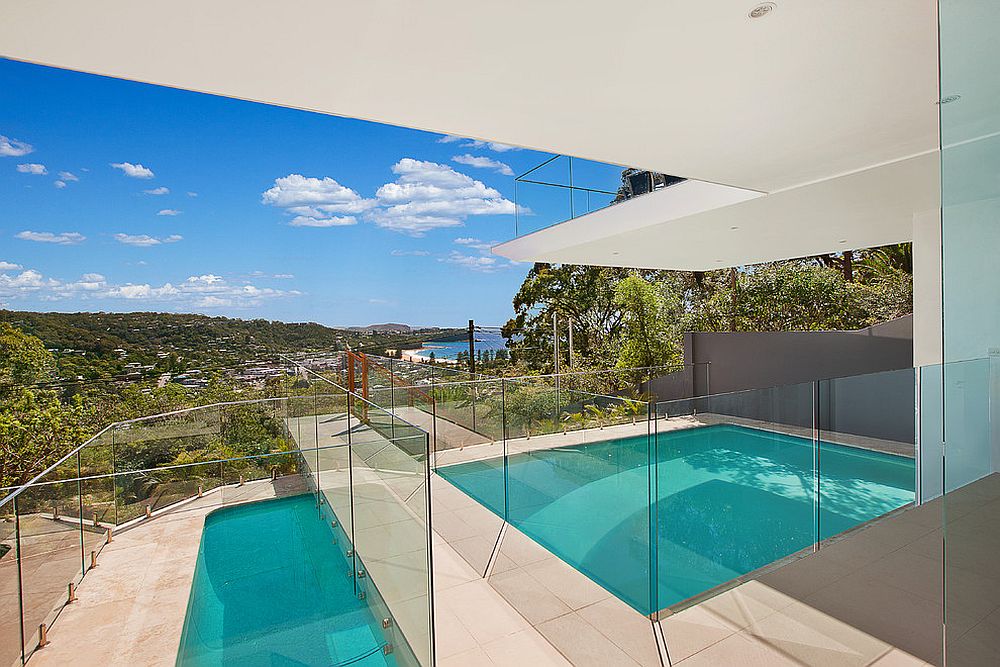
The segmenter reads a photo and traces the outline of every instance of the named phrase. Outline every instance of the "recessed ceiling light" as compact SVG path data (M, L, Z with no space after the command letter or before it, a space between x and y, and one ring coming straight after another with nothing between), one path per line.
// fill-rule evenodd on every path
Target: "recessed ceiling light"
M716 258L715 263L722 263L723 260L719 259L717 259Z
M618 251L613 251L612 254L616 256L620 254Z
M771 2L765 2L758 5L751 9L748 16L755 19L764 17L774 10L777 6Z
M950 95L943 97L939 100L938 104L946 104L950 103L955 102L961 99L961 95L957 94L953 94L955 95Z
M739 228L739 226L731 226L730 229L732 231L738 230Z
M842 239L837 242L841 244L846 244L847 242L847 240L846 239Z

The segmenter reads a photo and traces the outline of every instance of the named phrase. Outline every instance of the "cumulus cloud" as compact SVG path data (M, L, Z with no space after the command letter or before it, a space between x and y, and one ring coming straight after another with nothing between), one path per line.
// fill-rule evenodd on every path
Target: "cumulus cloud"
M198 196L198 194L197 192L189 191L186 193L188 197L190 197L194 198Z
M429 251L421 250L392 250L390 254L393 256L428 256L431 254Z
M47 232L38 232L29 230L25 230L15 234L16 238L29 241L67 245L79 244L84 241L86 237L79 233L75 232L63 232L59 233Z
M39 271L28 269L16 275L9 275L0 273L0 296L7 298L23 296L54 288L59 285L58 281L46 278Z
M60 179L67 182L73 182L80 181L78 177L72 173L67 171L60 171L58 174Z
M0 134L0 157L21 157L34 151L34 147L25 142L10 138Z
M299 227L324 227L347 226L357 224L357 220L353 215L369 210L377 204L372 200L363 198L357 192L329 177L317 178L304 176L300 174L291 174L275 179L274 185L263 193L261 203L283 209L286 214L294 216L289 225Z
M235 284L218 275L210 274L191 276L176 283L167 282L161 285L127 283L123 284L110 284L104 275L97 273L85 273L79 279L67 281L45 276L37 270L29 269L14 275L0 273L0 297L8 299L38 298L48 301L71 301L78 302L100 300L144 301L175 304L179 307L196 308L210 308L224 306L240 308L258 306L265 300L298 296L303 293L295 290L282 290L260 287L250 284Z
M174 209L163 209L157 212L157 216L174 216L181 215L182 211Z
M298 174L291 174L287 176L275 179L273 186L262 194L262 203L290 210L294 213L306 214L312 212L351 214L359 213L374 206L375 202L363 198L354 190L342 185L330 177L318 178L308 177Z
M178 242L184 238L180 235L172 235L165 237L155 237L147 235L131 235L123 233L119 233L114 235L115 240L123 244L141 247L145 247L169 243Z
M67 184L64 181L60 180L56 180L55 182L54 180L54 185L57 189L61 189L65 188Z
M490 142L465 138L452 135L445 135L437 140L438 143L459 143L461 147L478 148L486 148L498 152L506 152L519 149L518 147L497 142Z
M375 196L381 208L369 212L369 218L378 226L420 237L428 230L445 227L461 226L468 216L513 214L515 205L505 198L496 190L443 164L404 158L393 166L392 170L398 177L395 182L385 184L378 189Z
M446 256L438 260L461 266L474 271L489 273L513 267L516 263L491 255L491 247L497 242L493 241L487 242L474 237L459 237L454 239L454 243L468 250L478 251L479 255L469 254L465 251L453 250Z
M477 256L464 254L454 249L443 261L461 266L475 271L484 272L492 272L504 267L500 265L495 257L481 255Z
M463 225L467 217L477 215L505 215L514 213L514 205L496 190L444 164L403 158L391 168L397 180L379 187L373 199L364 198L354 190L329 177L315 178L294 174L275 179L274 185L262 194L262 203L282 209L286 214L294 216L289 225L299 227L332 227L358 224L358 217L381 227L414 236L421 236L429 230Z
M484 252L488 252L493 244L481 241L480 239L472 237L460 237L453 240L456 245L462 245L468 247Z
M514 176L514 173L510 166L502 162L483 156L474 156L470 154L465 154L452 157L452 161L472 167L490 169L507 176Z
M125 175L133 178L146 179L154 178L155 174L152 170L140 164L135 164L127 162L122 162L120 163L110 163L113 168L121 170Z
M357 219L353 216L333 216L325 218L319 217L320 218L304 215L299 215L292 219L288 224L294 227L313 227L322 228L338 226L348 226L357 224Z
M159 196L166 195L170 193L170 189L164 186L160 186L155 188L143 190L143 193L148 195Z
M0 261L0 271L18 270L24 267L18 264L5 261Z
M16 168L18 172L36 175L46 175L48 172L45 165L37 163L21 163L23 164L18 164Z

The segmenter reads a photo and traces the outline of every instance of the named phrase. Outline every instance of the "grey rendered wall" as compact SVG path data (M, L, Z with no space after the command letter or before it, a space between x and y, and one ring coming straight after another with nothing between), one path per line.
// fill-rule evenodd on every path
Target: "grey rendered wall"
M814 424L813 392L818 392L820 430L893 440L906 443L914 442L914 391L912 333L912 319L908 317L859 331L691 333L684 335L685 362L695 364L681 372L654 379L645 388L661 401L752 390L765 390L712 398L710 407L703 401L692 402L699 410L801 426ZM808 384L822 379L818 385Z

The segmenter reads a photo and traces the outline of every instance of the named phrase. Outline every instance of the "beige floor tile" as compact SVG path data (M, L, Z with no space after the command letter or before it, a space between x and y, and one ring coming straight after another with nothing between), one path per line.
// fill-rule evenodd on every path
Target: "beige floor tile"
M741 633L755 639L804 664L816 667L864 667L888 651L892 646L844 622L801 603L795 603L753 624Z
M544 638L533 629L519 632L489 643L485 645L484 649L494 664L500 667L568 667L571 663Z
M573 664L578 667L605 667L611 665L618 667L634 667L639 664L630 657L609 639L576 613L570 613L538 625L536 629Z
M478 647L478 643L462 622L448 609L435 608L435 624L436 650L438 658L445 658L469 651Z
M759 641L740 633L728 637L681 661L674 660L672 664L687 667L802 667L802 664Z
M489 584L515 609L533 625L549 620L570 612L572 609L546 587L542 585L524 569L517 569L489 577Z
M634 660L645 667L660 667L660 657L651 621L618 599L612 597L581 609L577 613L625 652Z
M447 657L444 657L437 660L438 667L494 667L495 663L490 659L485 650L477 646L464 652Z
M572 609L577 610L612 597L611 593L557 557L532 563L524 567L541 585L548 589L564 603Z
M478 643L482 645L530 627L527 621L504 601L502 597L484 580L477 580L441 591L435 603L454 614L463 624Z
M703 605L697 605L661 620L660 623L669 653L671 661L675 663L681 661L702 650L738 632L741 628Z
M750 581L701 603L702 607L730 625L741 629L762 620L771 614L792 604L796 600L782 592L757 581Z

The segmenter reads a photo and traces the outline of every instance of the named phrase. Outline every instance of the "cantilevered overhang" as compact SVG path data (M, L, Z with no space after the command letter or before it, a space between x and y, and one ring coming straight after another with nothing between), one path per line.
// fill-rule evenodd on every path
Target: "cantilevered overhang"
M687 181L509 241L493 248L493 252L514 260L689 270L707 270L910 241L913 237L913 215L939 208L939 152L932 151L908 159L766 195ZM705 196L691 198L692 191Z

